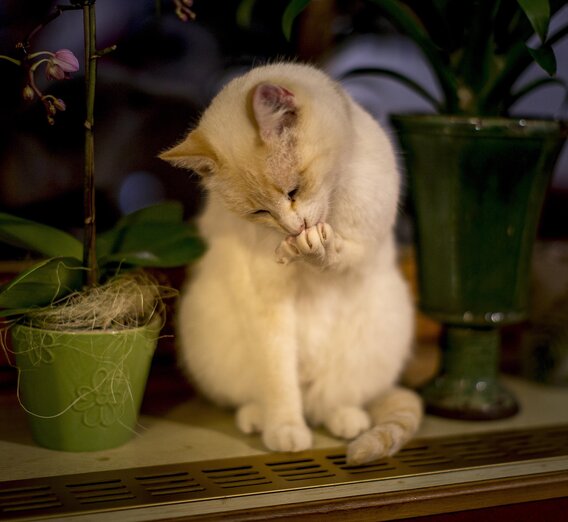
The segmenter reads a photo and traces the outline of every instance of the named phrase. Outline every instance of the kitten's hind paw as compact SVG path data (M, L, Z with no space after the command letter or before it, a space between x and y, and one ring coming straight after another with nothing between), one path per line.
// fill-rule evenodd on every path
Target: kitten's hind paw
M263 431L263 417L261 409L256 403L248 403L239 408L236 414L236 424L241 431L247 434L257 433Z
M310 430L307 426L300 424L283 424L266 429L263 434L263 441L267 448L273 451L286 452L296 452L309 449L312 445L312 434Z

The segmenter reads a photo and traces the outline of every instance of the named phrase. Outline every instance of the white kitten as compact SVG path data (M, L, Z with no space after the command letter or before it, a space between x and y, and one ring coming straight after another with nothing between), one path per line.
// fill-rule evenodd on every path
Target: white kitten
M312 433L306 424L325 425L334 436L355 440L348 445L348 461L361 463L394 453L415 434L422 416L421 400L415 393L394 386L409 353L413 334L413 310L409 293L397 267L393 232L400 184L391 145L379 125L334 82L317 69L304 65L281 63L260 67L230 82L206 109L197 128L178 145L163 154L162 158L199 173L210 197L199 226L210 247L196 268L181 298L178 322L181 361L199 388L216 403L237 407L237 425L246 433L261 431L265 445L274 451L299 451L312 447Z

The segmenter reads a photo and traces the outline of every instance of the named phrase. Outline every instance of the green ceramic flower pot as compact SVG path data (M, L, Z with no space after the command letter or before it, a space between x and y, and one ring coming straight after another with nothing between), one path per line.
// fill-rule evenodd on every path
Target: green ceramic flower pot
M498 383L499 347L499 327L524 320L528 308L531 255L542 205L555 163L567 134L566 126L555 121L494 118L485 119L447 116L409 116L394 116L392 120L403 150L415 223L420 302L420 309L445 325L442 374L423 392L429 411L446 416L476 419L502 418L517 412L516 400Z
M121 445L133 436L150 366L160 329L160 321L154 321L151 325L125 330L83 332L69 331L65 332L45 330L17 324L11 330L14 352L19 373L19 392L22 405L28 414L28 419L34 439L39 445L52 449L70 451L91 451L107 449Z

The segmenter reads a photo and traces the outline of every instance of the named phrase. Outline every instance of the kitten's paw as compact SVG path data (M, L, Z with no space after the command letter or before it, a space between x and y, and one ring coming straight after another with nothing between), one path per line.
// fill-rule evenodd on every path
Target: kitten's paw
M327 223L318 223L316 226L319 237L322 244L326 249L326 250L332 247L335 247L335 234L332 227Z
M360 408L349 406L345 406L336 409L326 418L326 426L334 436L347 439L351 439L356 437L363 432L369 429L371 425L371 421L367 412Z
M263 427L263 417L261 408L256 403L248 403L239 408L236 414L236 424L241 431L247 434L257 433L262 431Z
M275 253L277 263L285 264L302 259L303 259L315 265L322 266L333 262L336 258L337 253L338 239L330 225L326 223L320 223L303 230L296 236L290 236L283 240L277 248Z
M295 244L295 239L292 235L281 241L281 242L275 251L276 262L282 264L287 264L298 259L301 255L298 249Z
M267 448L273 451L286 452L296 452L309 449L312 445L312 434L309 428L303 424L283 424L265 429L263 436L263 441Z
M331 226L326 223L320 223L304 230L297 236L293 238L294 244L304 258L311 263L319 265L324 265L333 261L337 253L335 235Z
M308 257L312 257L318 259L324 259L326 252L325 244L322 241L322 237L318 228L318 224L303 230L299 235L295 237L295 245L301 254Z

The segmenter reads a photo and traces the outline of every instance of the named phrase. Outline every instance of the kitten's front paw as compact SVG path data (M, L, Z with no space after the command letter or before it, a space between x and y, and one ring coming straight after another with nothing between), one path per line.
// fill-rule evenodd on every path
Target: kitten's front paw
M267 448L272 451L285 452L296 452L306 450L312 447L312 434L309 428L302 424L283 424L265 429L263 436L263 441Z
M281 242L276 251L277 261L284 264L300 259L304 259L309 262L316 265L323 265L328 264L333 261L337 253L337 241L332 227L326 223L320 223L304 230L296 236L290 236Z
M303 256L313 257L322 261L326 256L327 250L329 246L333 241L333 232L331 228L328 224L320 223L315 226L310 227L302 231L299 235L295 237L295 245Z
M287 264L300 258L301 255L299 250L295 245L295 239L292 235L281 241L281 242L275 251L276 262L282 264Z

